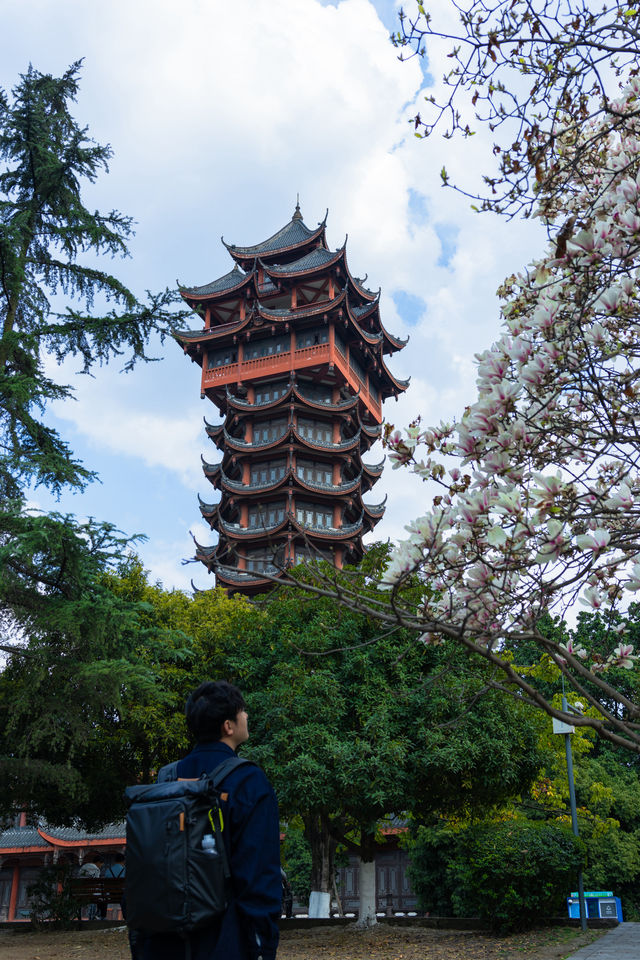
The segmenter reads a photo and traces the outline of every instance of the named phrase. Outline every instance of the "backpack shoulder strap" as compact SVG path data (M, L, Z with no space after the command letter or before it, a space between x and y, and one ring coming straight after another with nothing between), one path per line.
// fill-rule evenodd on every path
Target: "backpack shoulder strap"
M236 756L232 756L225 760L214 769L211 775L213 786L217 789L220 784L227 775L234 769L241 765L248 764L253 764L253 761ZM159 783L174 781L178 780L177 769L179 761L175 761L161 767L158 772L157 781Z
M177 780L177 769L179 761L175 761L163 766L159 770L157 776L157 783L173 781Z
M232 756L225 760L214 769L211 775L211 778L214 788L217 789L224 779L231 771L244 764L249 764L256 765L250 760L236 756Z

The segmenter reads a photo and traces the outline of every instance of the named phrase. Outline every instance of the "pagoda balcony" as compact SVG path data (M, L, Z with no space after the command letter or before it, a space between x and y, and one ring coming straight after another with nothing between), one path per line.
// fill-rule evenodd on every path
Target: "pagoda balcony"
M275 437L258 441L247 441L241 438L235 437L228 433L226 429L223 432L225 442L232 448L244 450L252 450L264 448L279 443L289 432L289 426L282 433Z
M307 436L301 433L295 428L293 428L293 433L297 440L305 445L331 451L345 451L359 445L361 433L360 429L353 437L337 442L329 441L325 441L318 438Z
M241 481L230 479L223 471L221 474L221 481L224 486L235 492L250 494L254 492L271 490L271 488L275 489L279 485L290 475L288 471L283 471L281 475L275 479L271 479L259 482L257 481L252 481L248 483L244 483Z
M284 518L271 524L262 523L256 526L244 527L237 523L231 523L219 517L218 521L221 529L230 537L251 538L258 538L262 536L276 532L285 526L289 518L286 512Z
M331 538L338 538L350 536L361 532L363 525L363 515L355 522L350 524L344 524L340 527L326 526L310 523L304 523L291 516L295 526L302 532L308 534L327 536Z
M295 476L300 485L313 491L324 492L336 494L347 494L357 489L361 482L362 474L353 479L336 484L318 481L314 481L308 480L296 473Z
M210 368L202 368L202 389L220 387L260 377L285 376L304 368L330 364L338 367L346 380L373 414L377 421L381 419L381 399L377 398L367 389L367 385L354 369L338 346L326 343L307 346L294 350L217 366Z

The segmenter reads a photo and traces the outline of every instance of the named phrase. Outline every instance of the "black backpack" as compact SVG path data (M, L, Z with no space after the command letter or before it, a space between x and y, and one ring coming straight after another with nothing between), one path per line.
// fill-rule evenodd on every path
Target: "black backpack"
M209 925L226 910L228 904L230 872L222 831L224 827L220 805L220 783L235 768L250 761L234 756L224 761L210 773L197 780L177 780L177 762L163 767L155 784L127 788L124 795L127 803L125 897L127 921L129 927L151 933L175 933L184 936Z

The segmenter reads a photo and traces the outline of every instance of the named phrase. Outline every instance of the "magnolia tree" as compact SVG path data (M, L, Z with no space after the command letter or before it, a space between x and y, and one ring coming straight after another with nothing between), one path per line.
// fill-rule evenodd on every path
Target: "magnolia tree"
M640 325L638 302L640 243L640 123L634 114L640 94L640 80L633 78L610 108L626 122L611 124L608 117L593 117L578 134L570 128L555 150L570 170L577 150L581 155L580 169L544 211L566 226L544 256L519 275L509 277L501 287L503 332L493 347L478 356L478 395L457 423L427 428L418 420L403 433L387 425L386 442L394 467L405 467L442 488L430 510L407 526L410 537L396 546L381 583L365 592L351 587L346 577L314 574L316 586L387 621L414 628L423 643L453 642L496 666L493 684L561 719L593 728L610 741L640 752L640 708L623 671L637 666L638 655L620 627L611 628L606 652L585 649L563 636L548 637L541 625L545 614L565 615L569 609L619 610L640 591ZM531 670L518 667L517 651L532 645L561 672L583 706L582 715L567 714L553 706Z

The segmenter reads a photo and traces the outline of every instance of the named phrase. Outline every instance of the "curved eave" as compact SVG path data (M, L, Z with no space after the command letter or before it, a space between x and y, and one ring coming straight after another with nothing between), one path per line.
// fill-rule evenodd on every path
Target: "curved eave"
M327 403L320 401L313 400L300 391L298 387L294 387L293 391L296 398L303 406L307 406L319 411L338 413L346 412L356 406L358 402L360 391L359 387L358 393L345 400L334 403Z
M380 327L384 340L385 345L388 345L389 349L387 352L392 353L402 349L406 346L410 338L409 336L403 339L395 336L388 331L380 320Z
M221 433L225 425L225 421L222 421L218 424L212 424L207 421L206 417L202 417L205 425L205 430L208 436L212 438L217 435Z
M329 452L341 452L350 450L359 445L361 433L360 429L353 438L337 443L325 444L305 438L298 433L294 427L291 431L298 442L304 446L314 450Z
M238 293L253 281L255 271L253 269L245 273L244 272L237 282L218 290L207 291L207 286L211 286L225 278L222 277L208 285L194 288L181 288L180 293L184 300L194 309L201 303L210 303L219 300L224 300ZM231 271L227 276L231 276L234 271Z
M383 341L383 337L382 333L373 333L364 329L361 325L357 317L347 303L347 312L352 326L356 332L368 345L373 347L381 345Z
M246 317L242 320L214 327L208 329L204 328L198 331L176 331L173 336L180 342L184 349L201 344L205 344L228 337L241 331L251 323L252 316L249 312Z
M333 486L321 484L314 484L301 478L297 474L293 474L296 485L303 490L317 494L325 494L329 496L345 496L357 490L361 484L362 475L360 474L353 480Z
M382 424L377 424L373 426L368 426L367 424L360 422L360 427L363 433L368 437L374 440L376 440L380 438L382 434Z
M209 504L202 500L202 498L198 494L199 508L202 516L211 521L215 520L219 509L220 503Z
M203 471L209 479L220 475L221 471L222 463L221 461L213 464L206 461L201 454L201 463Z
M354 523L346 525L340 528L329 528L308 526L300 524L295 518L291 518L293 527L303 535L323 539L336 541L351 538L362 531L363 523L363 515Z
M238 527L225 521L220 516L218 519L220 531L221 529L229 539L240 540L248 540L252 539L256 540L265 537L270 537L286 528L290 518L286 513L284 519L278 523L271 526L261 525L256 527L246 528Z
M291 432L291 428L289 428L277 438L259 443L244 441L233 437L224 429L223 434L225 445L231 449L243 452L254 450L264 451L276 447L286 439Z
M204 563L208 566L209 570L214 563L216 554L220 545L219 543L209 546L201 545L194 537L194 541L196 550L195 559L196 559Z
M359 315L355 311L357 305L353 303L353 298L350 294L348 297L348 303L358 322L371 317L374 313L379 312L380 300L380 290L375 295L374 299L365 303L364 308Z
M279 578L283 575L283 571L279 571L268 577L262 576L256 571L244 571L221 564L215 564L214 568L218 584L222 584L231 588L261 588L267 586L273 585L272 577Z
M228 386L226 392L226 397L228 405L234 409L245 410L258 410L263 411L275 407L288 400L291 395L294 386L291 384L287 392L275 400L271 400L264 403L253 403L238 397L230 393Z
M386 383L383 381L381 385L381 393L389 395L392 393L402 393L407 389L410 383L410 377L406 380L401 380L392 374L382 359L381 362L381 367L383 372L391 383Z
M366 289L359 280L352 275L350 271L345 256L345 267L347 274L349 280L356 292L360 296L365 300L373 303L378 301L380 296L381 291L380 288L375 292Z
M382 461L378 464L373 465L362 462L362 467L364 472L370 476L378 478L383 472L384 464L386 460L386 455Z
M275 491L278 488L286 483L291 475L291 471L287 471L277 480L262 484L244 484L239 481L235 481L228 478L222 471L221 478L221 487L231 493L252 497Z
M344 261L344 267L347 271L346 262L346 240L345 244L334 253L330 258L319 264L313 265L306 264L302 266L297 270L293 269L287 269L287 267L294 267L297 261L286 265L274 265L270 266L261 260L258 261L267 276L278 280L291 278L306 277L324 272L337 264L342 260ZM306 258L307 255L301 258L300 262Z
M372 518L380 519L383 515L386 509L387 495L381 503L373 505L362 502L363 510Z
M325 218L314 231L310 231L308 236L293 243L279 245L269 249L264 248L290 226L290 222L261 243L245 247L229 244L221 237L222 243L237 264L252 262L258 259L275 257L289 254L297 250L303 249L308 246L315 247L319 245L326 249L326 239L325 235L326 225L326 214Z
M284 311L271 311L258 302L257 306L257 310L260 316L265 320L271 322L295 322L302 318L307 318L330 313L333 310L339 307L346 300L346 287L339 295L332 300L328 301L323 301L318 304L307 307L293 309Z

